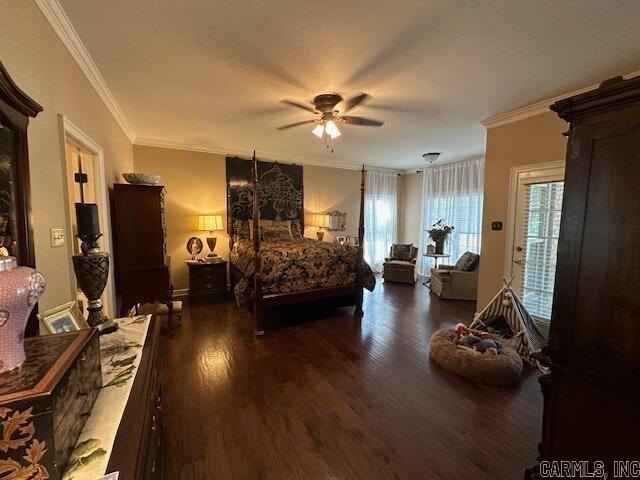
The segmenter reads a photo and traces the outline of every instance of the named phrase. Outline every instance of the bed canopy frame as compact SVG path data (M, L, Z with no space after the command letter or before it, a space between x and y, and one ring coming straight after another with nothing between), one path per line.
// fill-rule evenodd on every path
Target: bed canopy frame
M260 206L257 201L260 190L260 182L258 166L259 162L254 151L252 159L251 178L252 187L251 210L254 258L253 295L252 310L255 323L255 332L257 336L265 334L265 316L268 309L275 307L318 300L326 300L337 306L355 306L354 318L362 318L363 314L362 305L365 273L363 264L364 218L365 176L366 171L363 164L361 171L360 192L360 206L358 232L359 243L357 252L356 279L355 283L338 287L324 288L287 293L269 294L262 293L261 258L259 254L261 245ZM227 176L227 230L230 240L230 250L236 241L234 209L232 203L232 187L229 176ZM304 188L302 184L298 218L300 222L301 234L304 235ZM242 273L234 265L230 263L232 288ZM278 161L273 163L278 166Z

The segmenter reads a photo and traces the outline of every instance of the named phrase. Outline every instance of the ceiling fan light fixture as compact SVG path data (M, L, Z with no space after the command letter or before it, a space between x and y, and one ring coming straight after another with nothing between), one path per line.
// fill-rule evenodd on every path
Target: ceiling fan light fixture
M324 134L325 130L325 127L321 124L317 124L313 130L312 129L312 133L318 137L318 138L322 138Z
M326 123L325 132L333 139L338 137L342 134L341 133L335 123L331 120L330 120Z

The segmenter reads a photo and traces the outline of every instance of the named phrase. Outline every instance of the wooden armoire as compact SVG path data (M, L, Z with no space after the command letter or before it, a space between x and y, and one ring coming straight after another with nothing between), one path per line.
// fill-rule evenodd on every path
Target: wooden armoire
M171 326L172 288L170 268L170 259L167 255L166 244L166 233L164 203L165 190L163 186L144 185L115 184L112 196L112 217L117 294L121 315L138 303L161 302L169 307L169 320Z
M640 76L626 81L619 77L602 83L598 89L557 102L550 108L569 123L564 196L548 353L551 360L551 372L540 379L544 397L543 433L539 451L541 461L567 460L595 462L602 461L610 479L614 476L614 460L640 460L640 247ZM538 464L524 475L529 479L541 478Z

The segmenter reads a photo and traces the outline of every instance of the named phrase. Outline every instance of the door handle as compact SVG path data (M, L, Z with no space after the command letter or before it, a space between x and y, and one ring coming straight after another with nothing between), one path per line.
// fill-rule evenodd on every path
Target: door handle
M525 263L526 262L522 259L516 259L515 261L514 259L514 263L518 264L519 265L524 265Z

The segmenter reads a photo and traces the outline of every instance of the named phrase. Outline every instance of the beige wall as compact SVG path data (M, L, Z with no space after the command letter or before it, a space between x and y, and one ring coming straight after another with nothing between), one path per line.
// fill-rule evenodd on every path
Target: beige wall
M565 156L566 141L562 134L567 128L567 124L558 118L556 114L549 112L516 122L488 129L485 162L485 177L481 258L479 275L478 308L483 307L495 294L501 286L504 269L509 192L510 172L511 167L562 160ZM496 220L503 221L503 231L491 231L491 222Z
M421 171L418 173L406 174L398 177L398 200L399 204L398 211L398 220L399 224L398 233L398 241L402 243L412 243L418 247L420 243L420 223L423 175Z
M186 247L187 239L192 236L200 237L206 245L206 232L197 231L197 215L209 212L223 214L226 226L226 188L225 155L194 152L134 145L134 169L160 175L167 190L166 201L167 245L168 253L171 257L172 279L175 290L188 289L188 271L184 262L189 256ZM345 234L356 235L358 225L360 173L356 171L312 166L304 166L304 194L305 212L310 213L337 210L347 212L347 228ZM228 237L226 232L216 232L217 241L216 253L228 259ZM315 238L316 227L306 227L305 236ZM332 241L336 232L325 232L325 240Z
M186 245L189 237L196 236L202 239L205 251L209 252L206 243L207 232L197 231L197 216L211 212L225 215L224 220L226 225L225 155L133 145L135 171L158 174L162 177L161 182L166 188L165 204L167 235L167 252L171 257L172 281L175 289L184 289L188 287L188 271L184 261L190 258ZM224 231L219 231L213 233L217 240L215 253L228 259L229 247L228 237Z
M324 241L333 241L336 235L346 235L357 236L360 206L360 182L361 176L360 171L312 166L304 166L304 205L306 213L320 213L337 210L346 213L346 230L342 232L333 232L325 231ZM317 227L306 226L304 235L311 238L316 238ZM309 224L309 218L304 223Z
M0 59L14 80L21 89L44 107L44 111L31 121L29 129L29 145L34 238L37 268L46 276L47 289L40 303L41 310L53 307L73 299L71 261L66 247L51 248L49 228L67 228L66 186L58 114L62 113L104 149L107 181L111 184L121 173L132 169L132 148L128 139L32 0L3 0L0 21ZM70 242L70 232L66 231L67 241Z

